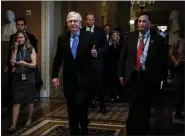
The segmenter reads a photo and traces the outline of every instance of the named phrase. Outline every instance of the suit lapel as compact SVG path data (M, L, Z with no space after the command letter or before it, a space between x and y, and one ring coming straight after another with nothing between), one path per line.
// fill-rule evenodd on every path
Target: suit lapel
M135 62L133 63L136 63L137 50L138 40L139 36L139 32L137 31L135 31L135 36L133 38L133 44L130 44L134 47L132 47L134 50L134 56L135 60L134 58Z
M97 32L98 34L96 24L94 27L94 31L95 35Z
M71 37L70 32L68 32L67 35L67 40L66 44L67 48L66 46L68 53L69 51L70 56L74 59L72 53L70 45L71 40L70 42L70 35Z
M151 56L153 48L154 36L151 32L150 37L149 46L146 60L145 65Z

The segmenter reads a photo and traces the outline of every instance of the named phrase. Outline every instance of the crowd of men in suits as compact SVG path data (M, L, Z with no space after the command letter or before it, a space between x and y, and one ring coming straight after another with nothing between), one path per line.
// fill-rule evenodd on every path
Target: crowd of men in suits
M81 26L82 22L82 18L80 14L74 11L68 13L68 15L66 19L68 30L58 37L57 48L52 69L52 83L54 88L57 88L60 84L58 75L59 73L59 69L63 64L63 75L64 95L67 101L69 125L71 135L88 135L88 126L89 122L88 117L88 108L94 106L95 99L95 95L97 92L100 105L100 110L104 115L106 112L106 104L104 99L106 88L104 87L108 79L110 84L114 86L117 85L120 87L116 88L122 89L120 86L124 86L124 89L138 92L134 100L130 105L127 123L127 131L128 135L137 134L146 135L149 129L149 122L150 112L153 94L160 88L161 83L166 77L168 58L168 47L163 37L150 30L150 26L151 18L149 14L143 11L137 18L137 29L134 31L128 34L127 38L123 38L119 26L110 34L110 25L105 25L103 30L95 24L95 17L93 13L89 12L84 15L84 19L86 26L82 28ZM26 20L23 18L17 18L16 23L17 30L26 30ZM34 35L27 32L26 33L31 43L37 52L37 41ZM39 72L36 72L36 82L38 79L38 89L42 84ZM5 71L12 71L8 61ZM112 60L108 57L111 52L115 58ZM11 72L9 72L9 80L11 80ZM10 39L10 46L13 37L13 34ZM112 51L117 48L120 51ZM114 99L116 94L113 94L112 98ZM117 40L116 40L112 37L117 37ZM119 98L119 92L118 94L116 98ZM10 52L8 59L10 59Z
M58 87L60 83L58 77L59 69L63 64L63 76L64 94L67 101L70 132L71 135L88 135L88 127L89 121L87 115L90 100L93 104L93 100L94 94L97 90L100 103L100 108L101 112L106 113L106 105L104 101L103 82L104 64L110 43L106 40L110 37L105 35L109 33L109 25L104 26L104 31L95 24L95 18L94 14L89 12L85 14L84 19L86 26L81 29L82 18L79 13L73 11L68 14L66 21L69 31L59 36L57 45L57 49L52 70L52 82L54 87ZM138 17L138 30L135 31L128 34L128 36L121 46L121 51L119 57L117 76L121 85L125 86L125 89L137 91L136 99L130 104L129 115L127 122L127 131L128 135L133 134L139 134L143 135L148 133L149 127L149 122L151 103L151 99L155 90L160 89L160 83L164 80L167 66L168 48L163 38L156 33L150 31L150 24L151 18L148 13L143 12Z

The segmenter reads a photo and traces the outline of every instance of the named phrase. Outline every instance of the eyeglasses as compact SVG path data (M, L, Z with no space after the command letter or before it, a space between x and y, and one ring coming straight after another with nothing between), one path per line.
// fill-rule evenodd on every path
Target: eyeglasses
M78 23L80 21L78 20L69 20L68 23Z

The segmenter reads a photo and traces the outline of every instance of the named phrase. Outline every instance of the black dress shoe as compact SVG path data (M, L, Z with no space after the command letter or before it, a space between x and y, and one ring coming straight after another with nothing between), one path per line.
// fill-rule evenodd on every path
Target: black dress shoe
M95 106L95 101L93 100L91 100L89 107L90 108L94 108Z
M95 100L92 100L92 104L95 105Z
M104 114L106 113L106 108L104 107L105 108L100 108L100 112Z
M35 97L34 100L34 102L39 102L40 100L40 98L39 97Z
M175 118L178 119L183 119L185 117L180 113L175 113Z
M116 100L119 100L120 98L120 96L118 94L116 97Z
M80 135L80 129L78 128L74 128L76 129L70 129L70 136L76 136Z
M81 135L86 135L87 136L88 134L88 128L86 127L84 128L83 126L81 129Z
M110 102L115 102L115 100L116 99L112 98L111 97Z

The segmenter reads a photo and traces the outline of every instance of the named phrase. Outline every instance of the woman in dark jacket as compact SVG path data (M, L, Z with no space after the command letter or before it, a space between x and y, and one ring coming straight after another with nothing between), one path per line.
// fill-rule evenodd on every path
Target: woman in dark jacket
M119 81L117 75L118 64L121 47L120 40L120 33L118 31L114 30L114 32L113 30L110 36L108 52L108 62L107 60L108 66L108 78L109 76L108 80L108 84L110 88L110 93L111 101L113 101L116 99L114 98L119 99L120 86Z

